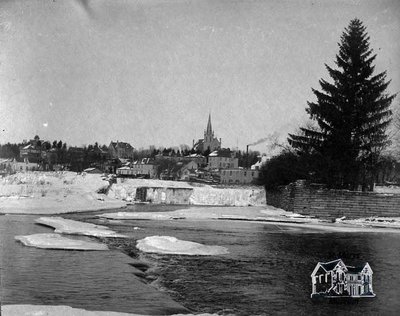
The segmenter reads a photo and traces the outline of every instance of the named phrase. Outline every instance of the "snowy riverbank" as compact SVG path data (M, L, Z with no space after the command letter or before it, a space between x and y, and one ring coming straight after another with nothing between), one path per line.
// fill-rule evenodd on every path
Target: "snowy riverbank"
M233 188L235 187L222 189L200 184L193 185L188 183L147 179L120 179L110 186L108 181L99 174L79 174L72 172L29 172L27 173L19 173L5 177L0 180L0 213L7 214L43 214L43 215L68 213L72 212L122 208L135 201L137 188L152 188L154 195L158 194L161 201L163 197L167 197L166 204L185 200L179 195L188 195L187 204L195 205L236 206L246 206L265 205L265 193L263 187ZM174 200L167 200L170 195L174 196ZM108 192L104 194L98 192Z
M121 199L130 202L135 200L136 194L138 188L147 188L145 201L151 201L155 203L198 205L231 206L258 206L266 204L266 195L263 186L256 186L220 188L204 184L173 181L169 181L152 179L131 179L124 178L117 179L117 183L113 184L108 192L108 196L117 199Z
M350 225L361 228L389 228L400 229L400 217L366 217L368 218L350 219L343 218L341 219L337 219L337 222Z
M18 173L5 177L0 180L0 213L17 214L59 214L80 211L84 211L121 208L126 206L126 202L114 199L97 192L108 187L109 183L98 174L79 174L72 172L29 172L27 173Z

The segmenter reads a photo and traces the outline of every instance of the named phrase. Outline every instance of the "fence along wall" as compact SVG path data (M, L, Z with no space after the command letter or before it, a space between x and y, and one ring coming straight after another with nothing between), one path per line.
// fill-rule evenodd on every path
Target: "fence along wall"
M380 216L389 217L400 216L400 194L388 194L369 192L360 192L341 190L330 190L322 188L319 186L308 185L305 181L301 180L281 188L276 192L266 192L267 204L300 214L326 218L335 218L345 216L348 218L355 218L375 216Z

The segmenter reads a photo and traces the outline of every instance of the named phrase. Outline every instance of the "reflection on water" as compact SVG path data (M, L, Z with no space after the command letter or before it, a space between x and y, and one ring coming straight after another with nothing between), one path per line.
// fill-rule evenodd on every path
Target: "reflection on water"
M149 280L155 280L152 284L159 289L167 291L172 298L192 310L200 312L217 312L222 314L253 315L321 315L341 313L348 315L397 315L400 308L400 276L398 272L400 264L400 234L364 233L329 233L258 223L228 221L148 221L144 220L116 221L105 221L97 218L92 214L74 214L67 217L105 225L132 238L126 239L105 240L112 246L127 252L137 260L147 263L152 268L146 272ZM116 250L105 253L96 252L50 251L24 247L12 241L13 235L50 231L46 228L32 224L33 218L15 217L0 217L1 239L5 238L2 249L2 269L4 289L2 295L4 301L10 303L60 304L93 309L156 313L156 309L170 312L176 305L163 294L143 283L133 273L133 267L127 264L131 259ZM374 291L377 295L376 299L362 300L349 304L316 303L310 300L312 270L318 261L328 261L341 257L346 264L354 265L367 260L374 271ZM135 249L135 240L152 235L165 235L209 245L218 245L228 248L230 253L222 256L200 257L142 254ZM152 211L161 209L154 206L143 206L136 209ZM163 207L164 211L171 207Z

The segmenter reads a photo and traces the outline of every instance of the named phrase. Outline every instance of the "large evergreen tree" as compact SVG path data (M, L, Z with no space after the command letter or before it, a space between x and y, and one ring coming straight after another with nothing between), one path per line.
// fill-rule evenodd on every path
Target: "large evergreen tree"
M354 189L361 184L364 189L371 188L380 152L388 143L386 129L390 122L392 113L389 106L396 95L388 95L385 91L390 81L386 81L386 72L374 74L373 60L377 57L369 47L369 37L360 19L353 19L343 33L339 45L339 52L336 56L335 69L325 65L333 82L322 80L318 81L322 90L312 90L316 97L316 102L308 102L307 112L312 120L316 121L318 125L317 129L301 128L300 135L289 135L289 143L301 153L313 154L317 158L314 168L320 179L332 187Z

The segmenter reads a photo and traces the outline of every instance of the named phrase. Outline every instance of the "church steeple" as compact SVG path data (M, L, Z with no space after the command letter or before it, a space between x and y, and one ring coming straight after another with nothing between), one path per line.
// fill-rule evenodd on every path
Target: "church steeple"
M204 138L200 139L198 143L194 144L193 148L200 151L204 153L208 150L210 152L217 150L221 148L221 138L219 141L218 139L214 137L214 133L212 129L211 117L211 113L210 111L206 130L204 130Z
M211 118L211 113L209 113L209 117L207 127L206 134L208 135L212 135L212 131Z

